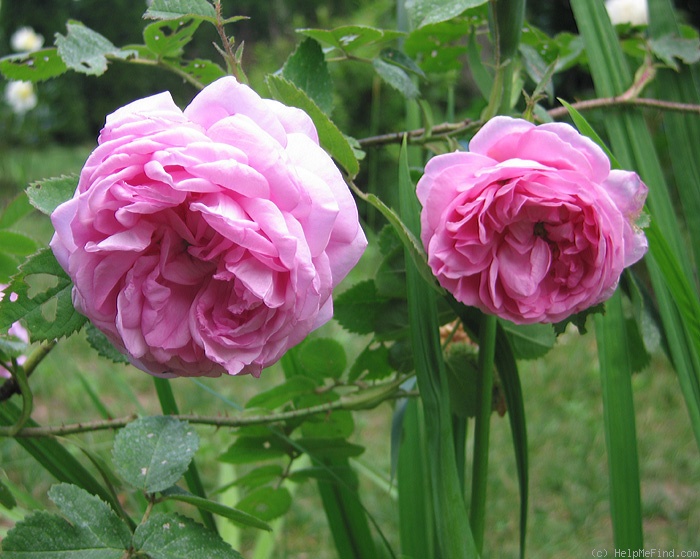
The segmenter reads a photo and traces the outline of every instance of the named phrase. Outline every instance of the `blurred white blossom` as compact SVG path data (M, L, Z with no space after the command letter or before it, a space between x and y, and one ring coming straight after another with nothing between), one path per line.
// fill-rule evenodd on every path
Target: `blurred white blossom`
M13 49L18 52L32 52L41 49L44 43L44 39L42 35L38 34L30 27L21 27L11 36L11 45Z
M644 25L648 23L648 11L647 0L606 0L605 6L611 21L614 25L626 23L634 25Z
M5 91L5 99L15 113L19 114L23 114L32 109L37 105L38 99L33 84L27 81L10 81L7 85Z

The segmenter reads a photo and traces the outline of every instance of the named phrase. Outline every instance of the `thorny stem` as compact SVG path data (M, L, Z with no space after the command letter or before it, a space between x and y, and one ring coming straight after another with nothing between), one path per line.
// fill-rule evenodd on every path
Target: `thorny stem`
M216 15L216 28L223 46L225 56L224 57L230 74L240 81L238 60L233 50L232 42L226 34L223 21L221 1L217 0L215 3Z
M292 419L298 419L339 410L348 410L371 409L386 401L418 395L416 391L404 391L398 387L406 380L407 376L402 376L390 382L379 384L346 396L341 396L338 400L314 406L278 413L250 416L245 415L232 417L212 416L202 416L194 414L179 414L170 416L190 423L222 427L237 427L275 423ZM36 437L59 436L121 428L137 418L136 414L108 420L101 420L56 426L40 427L24 427L13 435L10 427L0 427L0 437Z
M423 144L433 140L440 139L460 134L479 127L482 121L476 120L466 119L459 122L453 123L443 123L433 127L428 130L421 128L415 130L398 132L368 137L358 140L361 147L365 148L397 143L402 143L404 136L407 136L407 142L411 144Z
M186 81L196 88L201 90L205 87L204 84L199 81L187 72L181 70L174 64L166 64L158 60L152 60L134 57L129 59L129 63L136 64L159 67L172 72Z
M700 114L700 105L668 101L651 98L629 98L622 94L621 96L606 98L592 99L573 103L570 105L579 111L589 110L599 108L610 108L620 106L636 106L654 108L678 112L686 112ZM566 107L558 107L547 112L553 118L559 118L568 114Z
M482 124L481 120L466 119L455 123L442 123L435 126L426 132L425 127L409 131L396 132L362 138L358 140L361 147L368 148L401 143L405 135L409 144L424 144L428 142L458 135L477 128ZM571 103L571 106L580 111L604 108L612 108L620 106L633 106L653 108L670 111L700 114L700 105L668 101L651 98L639 98L629 97L626 93L616 97L593 99ZM565 107L558 107L547 111L552 118L560 118L569 114Z

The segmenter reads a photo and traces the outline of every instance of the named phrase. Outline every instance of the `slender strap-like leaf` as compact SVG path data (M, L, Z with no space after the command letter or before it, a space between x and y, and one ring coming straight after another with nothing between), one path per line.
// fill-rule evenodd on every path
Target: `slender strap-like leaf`
M496 349L494 359L504 392L513 441L520 496L520 557L524 559L526 546L529 482L528 448L526 422L523 395L519 376L518 367L508 336L503 328L499 325L496 338ZM477 309L463 305L450 296L446 301L460 318L465 328L472 333L477 332L482 314Z
M331 532L334 540L339 559L362 559L366 557L377 557L377 551L370 530L365 511L359 500L357 476L351 467L347 458L324 459L324 467L332 469L337 479L331 481L319 479L317 484Z
M470 530L456 466L446 374L439 337L436 300L434 290L428 286L407 254L406 263L410 334L419 389L424 408L428 454L428 462L435 514L437 539L442 557L449 559L465 559L479 556ZM399 160L399 196L401 217L408 228L418 235L420 225L419 207L414 188L410 179L406 146L404 141Z
M474 457L473 461L470 517L470 522L477 550L482 553L485 527L486 497L490 433L490 425L492 410L495 343L496 338L497 322L496 317L492 315L482 315L481 320L479 338L479 362L476 391L477 392L474 440Z
M700 264L700 161L697 156L697 147L700 143L700 116L696 115L668 112L663 115L663 130L668 140L668 145L673 147L669 152L678 194L681 202L680 209L684 215L694 254L696 266ZM656 95L664 100L694 104L700 104L700 85L695 80L700 72L695 64L695 67L682 66L679 71L668 69L659 69L654 83ZM670 0L649 0L649 30L652 38L657 39L669 34L680 36L680 31L673 4Z
M628 110L612 110L606 115L605 122L614 153L623 166L637 170L649 187L648 202L652 220L658 228L659 236L665 243L660 243L650 235L650 252L646 259L653 287L659 306L659 312L671 352L673 362L686 403L696 439L700 446L700 359L697 335L688 329L688 325L682 318L693 314L694 310L683 301L684 292L673 289L674 279L683 274L692 286L693 278L682 233L679 228L659 160L642 114ZM580 31L584 40L596 91L602 97L612 97L622 93L632 84L632 76L602 3L585 0L572 0L571 4ZM663 253L668 250L674 256L671 260Z
M114 501L109 491L79 462L73 456L63 445L53 438L29 438L18 437L14 439L45 469L59 481L74 484L112 504L113 509L118 510L118 506ZM21 411L14 403L8 401L0 405L0 425L12 425L19 419ZM24 425L28 427L37 427L38 425L31 417Z
M604 421L610 483L610 505L616 549L643 549L641 497L634 408L631 381L631 371L626 341L627 337L621 298L619 291L606 304L606 315L595 315L595 326L600 365L604 412Z
M397 474L398 491L399 525L402 557L417 559L425 557L436 557L435 549L434 514L428 470L428 461L424 426L420 412L420 405L418 400L406 400L401 419L403 429L398 433L403 435L399 450Z
M154 377L154 382L163 413L166 415L178 415L179 411L169 379ZM195 495L204 499L207 498L205 490L198 469L194 460L192 460L184 476L185 481L190 491ZM212 513L202 508L198 508L202 520L207 527L215 533L219 533Z

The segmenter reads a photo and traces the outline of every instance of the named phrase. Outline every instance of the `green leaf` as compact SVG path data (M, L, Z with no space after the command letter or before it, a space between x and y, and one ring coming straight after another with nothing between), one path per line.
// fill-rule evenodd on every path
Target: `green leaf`
M35 251L39 245L32 239L21 234L10 231L4 231L0 230L0 283L9 283L11 278L17 273L17 269L24 259L23 257Z
M374 280L364 280L351 287L334 299L334 317L347 331L358 334L368 334L373 333L376 320L379 315L380 306L386 303L388 299L378 294Z
M83 488L90 493L100 496L104 500L111 503L117 508L118 504L113 502L112 496L74 456L56 439L48 438L30 438L20 437L15 440L36 460L38 464L59 481L70 483ZM11 401L5 401L0 408L0 425L14 425L21 414L21 410ZM40 427L37 423L31 419L26 423L26 427Z
M500 327L497 332L495 363L501 382L501 388L505 397L512 437L520 496L520 557L525 558L529 493L529 465L526 420L522 390L516 359L510 347L509 339Z
M294 441L297 445L307 453L314 458L319 459L327 458L332 459L348 458L358 456L364 452L365 448L357 444L350 443L345 438L328 438L324 437L320 438L312 437L314 438L301 438Z
M420 399L402 400L402 405L396 408L393 420L391 441L392 455L392 463L396 465L396 477L398 488L399 533L402 550L409 550L413 557L418 558L436 557L435 521L434 506L431 491L431 482L428 463L428 453Z
M66 336L78 330L87 320L74 309L71 296L72 286L71 280L58 263L50 249L46 248L30 257L20 266L18 274L13 278L6 291L18 294L16 298L7 297L0 301L0 330L7 330L16 320L23 320L32 337L32 341L52 340Z
M35 252L39 247L38 243L29 237L21 233L10 231L0 230L0 245L2 252L17 256L27 256Z
M556 341L556 334L551 324L540 324L518 325L508 321L500 321L500 325L509 336L512 348L515 355L516 359L536 359L542 357L553 348Z
M318 384L306 376L297 375L290 378L283 383L270 389L255 395L246 403L246 408L264 408L269 410L273 410L287 403L289 403L300 395L313 392Z
M613 168L621 168L621 166L613 154L605 143L580 112L573 107L572 105L560 98L559 100L569 113L569 114L580 133L592 139L606 154L610 160Z
M121 559L131 544L131 534L129 529L108 505L99 498L74 485L60 484L52 487L49 491L49 496L66 518L44 512L35 513L16 525L3 542L3 557L16 558L45 558L62 556L80 559Z
M27 196L29 196L29 202L39 211L47 215L51 215L56 208L73 197L78 186L78 175L66 175L68 176L57 177L42 180L34 182L27 187Z
M177 514L167 514L160 513L150 516L146 522L138 526L133 538L133 544L136 550L146 554L151 559L243 559L241 555L215 534L190 518Z
M552 81L552 75L555 68L554 64L548 65L534 48L524 44L520 44L519 51L523 58L525 68L529 76L536 85L536 88L532 94L532 98L536 98L542 92L546 93L548 100L551 102L554 96L554 89Z
M23 218L31 213L34 209L29 202L26 192L23 191L11 200L0 213L0 229L6 229L13 225Z
M473 31L469 37L467 56L468 64L476 85L484 99L488 101L493 85L494 77L482 60L481 55L482 48L477 39L477 32Z
M182 60L178 59L174 60L167 59L162 61L164 65L185 73L189 75L201 84L205 86L226 75L226 71L217 64L211 61L202 59L186 60Z
M171 379L153 377L154 384L163 415L175 415L179 414L179 410L172 387ZM202 498L206 498L206 494L196 462L192 459L184 474L184 479L190 491ZM216 524L212 514L205 510L200 509L199 512L206 527L216 533L218 533Z
M614 532L615 545L633 546L642 545L643 539L639 468L630 363L627 345L626 333L620 293L618 291L607 303L607 312L605 316L596 316L595 320L602 386L605 434L610 482L610 506Z
M450 344L446 353L445 361L452 413L463 418L474 417L476 412L477 360L475 348L464 343Z
M330 413L320 413L307 418L301 426L302 435L308 439L346 439L351 436L354 430L354 420L351 412L346 410L336 410ZM305 395L299 398L296 403L299 409L311 407L337 401L339 398L338 394L332 391L328 391L322 393Z
M240 510L226 506L218 502L197 496L176 486L174 486L161 492L162 496L166 499L187 503L208 511L231 520L241 526L246 526L264 530L271 531L271 527L257 517Z
M100 544L106 548L129 548L131 537L129 529L111 508L109 505L96 496L90 494L83 489L74 485L64 483L52 486L48 493L49 498L53 501L67 520L75 527L91 533L95 542Z
M689 65L700 61L700 39L696 38L692 39L685 39L670 34L651 39L649 42L652 52L669 66L678 71L679 67L675 59L679 59L684 63Z
M124 557L126 548L121 546L119 542L113 547L107 547L97 540L89 528L75 526L59 516L43 511L39 511L32 514L21 521L10 531L2 542L3 546L2 558L7 559L54 559L58 557L69 557L73 559L120 559Z
M329 378L337 379L341 376L345 369L347 364L347 358L344 348L340 343L333 339L327 338L316 338L308 341L300 348L298 358L300 366L307 372L310 377L321 380Z
M226 452L219 456L219 461L235 464L242 464L254 462L260 462L280 458L290 453L291 450L288 444L279 437L270 432L265 436L241 436L228 448Z
M56 48L47 48L35 52L8 56L0 59L0 72L9 80L16 80L37 82L56 77L66 72L68 68L60 56Z
M235 485L253 489L272 482L276 480L282 479L285 473L282 466L274 464L267 465L258 467L252 470L243 476L239 477L234 483Z
M203 19L210 19L216 22L216 11L213 5L207 0L153 0L143 17L146 19L154 19L165 20L178 19L187 16L197 16Z
M452 19L460 15L468 9L476 7L486 3L488 0L408 0L406 3L406 8L414 28L419 28L429 24L438 23Z
M306 38L297 48L287 60L282 69L282 76L304 91L318 106L325 113L330 115L333 107L333 85L324 54L318 42L311 38Z
M347 458L330 461L326 460L322 463L329 476L317 476L317 484L323 505L339 558L346 559L361 559L378 556L376 548L369 527L366 510L361 503L358 488L358 479Z
M10 490L1 479L0 481L0 505L10 510L14 508L17 504L14 496Z
M452 20L434 24L430 24L414 30L407 37L403 47L408 55L419 61L420 66L423 71L431 73L442 73L461 69L464 64L461 56L471 51L461 43L463 38L469 33L472 26L471 22L463 20ZM474 51L478 57L479 49ZM473 69L470 63L470 69L473 74Z
M132 422L119 432L115 438L113 457L117 471L131 485L148 493L154 493L171 487L184 475L199 445L198 435L187 423L168 416L154 416L142 418Z
M108 359L115 363L126 364L130 363L125 354L119 351L108 339L105 335L91 323L88 323L86 330L86 337L91 347L97 351L99 355Z
M277 75L267 75L266 82L272 95L275 99L287 105L303 109L312 119L318 132L320 144L347 172L353 178L359 171L359 164L352 147L350 143L338 128L308 95L308 94L284 77Z
M418 88L411 78L404 69L396 65L387 62L381 58L375 58L372 62L373 67L377 73L384 81L395 89L408 99L415 99L419 97L420 93Z
M185 45L191 41L193 35L201 23L201 20L184 17L182 18L156 22L149 24L144 30L143 35L145 44L152 52L161 57L166 57L175 58L181 56Z
M435 516L436 538L440 555L456 559L461 558L465 559L479 556L468 519L457 468L452 428L452 417L449 407L449 391L439 335L439 327L435 292L423 276L419 268L410 262L413 260L407 248L406 260L410 337L417 379L425 414L428 466L428 472ZM420 230L420 209L410 174L406 141L404 140L400 153L398 175L400 213L406 228L416 236Z
M379 58L388 63L396 66L406 71L422 78L426 77L424 72L416 63L413 59L403 52L394 48L384 48L379 54Z
M380 380L387 377L392 374L393 368L389 362L389 349L383 344L376 344L372 343L367 346L359 355L353 364L348 375L348 379L351 383L360 378L367 381L374 380Z
M291 495L285 487L261 487L256 489L247 495L236 504L236 508L246 512L251 515L262 519L266 521L270 521L283 515L290 509L292 500Z
M391 30L384 30L372 27L360 25L346 25L331 30L319 29L298 29L297 32L320 42L331 45L349 54L364 46L384 42L391 41L403 35L403 33Z
M406 301L399 299L390 299L378 293L375 282L371 280L366 280L359 283L342 293L334 302L334 316L343 327L352 333L365 334L375 333L375 340L383 341L400 339L406 335L407 329L406 322L407 318Z
M76 21L70 21L67 25L67 36L57 34L55 42L58 48L58 54L66 65L77 72L92 75L102 75L107 69L107 57L126 59L133 53L121 49L112 44L107 38Z

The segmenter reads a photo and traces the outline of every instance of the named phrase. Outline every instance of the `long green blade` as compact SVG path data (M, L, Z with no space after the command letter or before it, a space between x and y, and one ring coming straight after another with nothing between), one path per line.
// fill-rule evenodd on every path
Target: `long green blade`
M436 556L434 546L435 542L433 505L431 495L425 433L418 401L410 399L406 404L406 409L402 419L403 428L402 433L404 439L400 442L399 459L397 474L400 536L402 557L409 559L417 559Z
M365 511L360 502L358 492L358 479L347 458L324 460L324 466L332 470L335 474L333 481L319 479L317 484L331 532L334 540L339 559L362 559L366 557L377 557L377 550L373 541Z
M425 416L426 436L428 444L429 472L435 513L436 533L441 557L452 559L462 559L478 557L476 546L470 529L456 465L446 373L440 344L435 293L425 282L407 254L406 261L410 335L414 356L415 368ZM414 188L410 179L405 141L401 151L399 166L399 188L400 214L409 229L417 234L420 226L419 207Z
M700 161L697 156L697 147L700 143L700 116L693 114L683 114L668 111L663 116L663 131L666 135L668 145L673 147L669 150L678 196L681 202L680 209L684 216L696 267L700 262ZM656 79L653 83L656 97L670 101L700 105L700 82L696 81L700 78L700 70L696 65L692 67L682 66L679 71L668 69L658 69ZM652 38L657 39L669 34L680 36L680 29L677 21L673 4L670 0L649 0L650 21L649 30Z
M18 437L14 439L47 471L59 481L74 484L112 504L113 509L118 510L118 506L114 501L109 491L79 462L73 456L66 448L53 438L28 438ZM13 425L19 417L21 412L12 402L6 401L0 407L0 425ZM24 426L29 427L36 427L40 426L30 418Z
M682 319L693 315L695 304L688 304L687 291L674 289L677 277L684 276L691 286L694 281L686 246L681 233L658 157L650 134L641 113L626 110L610 110L605 120L613 150L623 167L636 169L649 187L648 203L653 222L659 231L650 231L650 252L646 259L658 304L665 335L668 341L672 359L686 403L696 439L700 446L700 357L698 335L690 327L693 322ZM584 39L597 94L602 97L612 97L622 94L632 83L632 76L602 3L585 0L572 0L571 4L580 31ZM697 301L697 292L689 299Z
M154 377L154 382L163 413L166 415L175 415L179 413L179 409L176 402L170 381L166 379ZM200 476L199 471L194 460L192 460L184 476L185 481L190 491L195 495L207 500L205 489ZM212 513L202 508L198 508L200 515L204 524L215 533L218 533L218 529Z
M627 338L621 298L619 290L606 304L606 314L595 317L596 334L600 364L603 400L605 433L610 481L610 505L616 549L643 549L643 543L640 483L630 362L626 342Z

